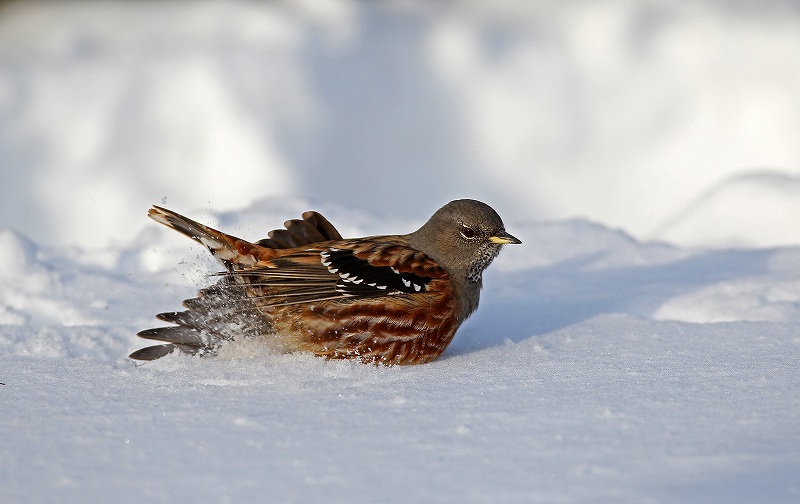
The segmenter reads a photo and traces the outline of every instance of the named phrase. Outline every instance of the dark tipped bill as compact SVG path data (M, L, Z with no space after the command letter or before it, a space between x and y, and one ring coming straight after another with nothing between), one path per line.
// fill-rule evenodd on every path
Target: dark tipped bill
M504 231L502 231L490 237L489 236L489 241L495 244L522 244L521 240L520 240Z

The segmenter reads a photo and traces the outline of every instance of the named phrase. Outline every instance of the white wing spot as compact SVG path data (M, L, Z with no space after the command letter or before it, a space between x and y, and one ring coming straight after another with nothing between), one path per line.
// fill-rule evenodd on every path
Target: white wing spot
M411 281L404 278L401 278L402 281L405 287L410 287L411 285Z
M419 284L414 283L414 290L417 292L421 291L422 287L423 286L417 285Z

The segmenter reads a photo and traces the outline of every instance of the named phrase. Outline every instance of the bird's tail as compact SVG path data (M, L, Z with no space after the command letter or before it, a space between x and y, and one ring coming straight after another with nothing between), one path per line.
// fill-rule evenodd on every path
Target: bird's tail
M232 340L238 337L265 335L273 332L270 320L259 315L257 309L243 292L236 276L225 276L212 286L200 290L197 297L183 301L187 311L159 313L157 319L176 325L148 329L139 332L138 336L146 339L164 342L164 344L143 348L130 354L130 358L140 360L153 360L177 350L190 354L199 354L214 353L222 342Z
M157 222L176 230L208 248L212 255L229 270L233 270L251 266L259 260L271 258L270 250L266 248L206 226L170 210L154 205L148 212L148 216Z
M176 350L191 354L214 353L221 343L242 336L271 334L273 330L270 320L253 305L242 285L244 277L231 272L244 269L260 261L266 261L278 255L278 250L300 247L315 243L341 239L339 232L318 212L305 212L301 218L284 222L285 229L271 231L268 238L252 243L216 230L169 210L153 205L148 214L153 220L176 230L208 248L215 258L224 264L231 274L225 275L215 284L200 291L197 297L183 301L187 311L160 313L157 318L175 325L144 330L137 334L141 337L166 343L141 349L130 354L130 358L141 360L154 360Z

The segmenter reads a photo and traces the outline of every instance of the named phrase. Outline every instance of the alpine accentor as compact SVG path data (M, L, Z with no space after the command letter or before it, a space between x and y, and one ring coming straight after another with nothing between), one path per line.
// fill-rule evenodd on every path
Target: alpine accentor
M224 341L245 337L270 337L283 352L306 351L331 359L351 358L382 364L417 364L431 361L442 355L461 323L477 309L482 282L482 273L497 255L503 245L522 243L505 231L502 220L492 208L479 201L465 199L453 201L440 208L420 229L409 234L344 239L324 217L315 212L304 212L302 220L287 220L283 229L270 232L270 238L253 243L223 233L155 205L148 213L151 218L184 234L207 247L226 268L217 283L200 291L197 298L185 300L186 311L162 313L157 318L175 325L141 331L137 335L169 344L147 347L130 354L132 359L153 360L178 349L192 354L212 352Z

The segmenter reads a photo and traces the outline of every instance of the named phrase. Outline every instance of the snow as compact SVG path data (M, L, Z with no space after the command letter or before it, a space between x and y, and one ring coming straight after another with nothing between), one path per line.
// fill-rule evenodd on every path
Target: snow
M785 246L800 243L800 226L788 224L784 226L763 224L780 222L788 215L800 215L800 177L792 177L778 172L762 171L738 175L722 181L701 195L691 204L655 233L660 237L670 242L693 246L702 246L711 242L719 247Z
M7 501L44 500L78 502L87 500L239 502L246 501L297 502L555 502L596 501L789 502L797 498L798 449L796 332L782 324L695 327L674 323L655 323L622 315L601 317L583 325L522 342L502 344L467 353L457 351L431 366L387 369L294 356L204 360L172 358L141 367L115 365L90 357L50 360L13 357L3 401L12 415L3 422L4 495Z
M0 184L0 228L24 229L35 240L97 248L133 239L143 228L141 209L165 197L177 208L240 210L269 195L318 199L375 214L419 218L421 206L468 195L481 200L506 202L511 212L540 219L588 218L640 238L690 246L774 246L800 243L795 221L800 163L800 57L800 21L797 4L791 1L691 2L612 0L601 2L364 2L316 0L277 4L239 1L215 2L6 2L0 22L0 161L5 172L15 173ZM696 202L734 178L751 174L773 174L795 182L792 190L749 183L719 193L721 207L699 209ZM706 234L711 219L720 232ZM743 229L729 223L738 219L749 223Z
M510 220L506 226L526 244L506 249L487 272L481 308L462 328L443 358L424 366L383 368L349 362L329 362L307 355L279 355L254 341L230 344L214 359L173 355L142 365L127 360L127 353L143 345L133 334L152 325L154 312L172 309L204 283L214 267L183 239L181 248L170 249L170 230L148 229L127 250L111 249L119 264L75 258L82 252L45 247L8 230L1 235L4 262L25 268L5 267L0 278L0 297L7 307L0 330L0 375L4 420L0 425L0 501L173 501L228 502L257 501L286 502L793 502L800 496L800 373L800 248L701 251L638 242L623 233L584 221L530 222ZM275 202L269 201L233 214L211 215L207 222L264 221ZM297 199L285 206L304 209L308 203ZM383 226L362 218L365 230ZM19 270L32 272L30 284Z
M800 279L798 108L800 20L792 3L586 2L465 4L319 2L280 4L236 2L11 2L0 7L0 158L4 166L0 198L0 502L648 502L797 502L800 498ZM346 237L413 230L451 197L475 197L493 205L522 245L507 247L486 273L480 310L462 326L443 358L425 366L388 368L277 353L253 340L229 344L213 359L174 355L143 364L127 360L128 353L148 343L134 335L211 281L207 275L218 268L203 248L144 217L154 202L244 238L257 239L309 208L323 212Z

